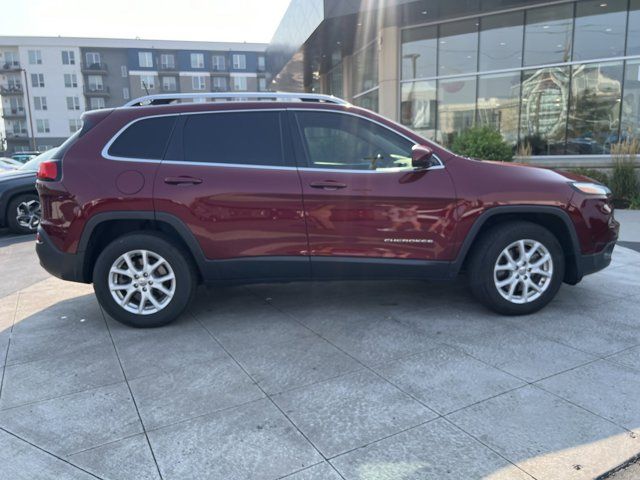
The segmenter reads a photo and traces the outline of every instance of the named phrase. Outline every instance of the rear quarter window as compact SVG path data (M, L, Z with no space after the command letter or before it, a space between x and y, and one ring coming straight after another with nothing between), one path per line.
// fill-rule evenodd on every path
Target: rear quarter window
M115 140L108 149L108 155L115 157L139 159L153 159L162 160L177 118L177 116L165 116L145 119L137 121L125 129Z

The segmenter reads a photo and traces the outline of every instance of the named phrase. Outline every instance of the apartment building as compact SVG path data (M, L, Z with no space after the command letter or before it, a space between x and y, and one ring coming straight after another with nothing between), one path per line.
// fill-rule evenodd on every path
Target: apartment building
M266 91L268 84L265 60L265 44L81 38L47 37L0 37L0 102L2 117L0 124L0 151L4 148L10 153L35 149L42 151L61 144L68 136L81 128L81 114L87 110L120 106L131 99L148 94L182 92Z

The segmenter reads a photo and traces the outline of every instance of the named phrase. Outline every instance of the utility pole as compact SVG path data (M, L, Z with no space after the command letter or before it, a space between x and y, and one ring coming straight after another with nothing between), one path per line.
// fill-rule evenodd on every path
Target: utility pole
M27 99L27 111L29 120L30 132L31 132L30 141L31 150L36 152L35 132L33 126L33 121L30 102L30 97L29 92L28 81L26 69L20 68L21 71L24 75L24 79L25 91Z

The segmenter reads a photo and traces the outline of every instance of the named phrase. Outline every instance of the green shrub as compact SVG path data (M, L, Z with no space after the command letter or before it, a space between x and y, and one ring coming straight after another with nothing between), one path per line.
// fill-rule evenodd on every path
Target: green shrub
M635 159L640 150L640 143L636 140L629 140L611 146L611 150L613 158L613 172L610 185L614 198L620 200L631 202L635 198L640 196L640 185L635 170Z
M610 179L606 172L600 171L599 170L580 167L581 168L575 168L571 170L571 172L588 177L604 185L609 186L610 184Z
M513 159L513 148L505 142L500 133L496 130L489 127L474 127L457 135L452 144L451 149L456 153L464 156L487 160L510 161Z

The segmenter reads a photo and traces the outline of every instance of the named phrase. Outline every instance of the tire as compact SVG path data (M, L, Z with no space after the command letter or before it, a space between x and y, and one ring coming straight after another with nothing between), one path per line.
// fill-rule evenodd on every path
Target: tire
M549 303L556 295L564 278L565 262L563 250L557 238L548 230L540 225L528 222L511 222L494 226L483 234L475 244L469 264L469 281L472 293L483 305L498 313L506 315L522 315L534 313ZM522 245L524 245L525 257L521 257ZM543 262L548 254L550 261Z
M36 233L38 225L40 224L41 212L40 200L36 193L27 193L18 195L11 200L8 205L6 223L12 233L19 234L29 234Z
M197 281L195 270L190 257L167 237L160 233L147 233L137 232L120 237L111 242L98 256L93 271L94 290L100 304L109 315L121 323L138 328L151 328L163 326L172 322L182 314L193 297ZM111 290L110 281L119 287ZM146 255L147 267L143 269L143 262ZM117 272L112 271L112 267L118 267Z

